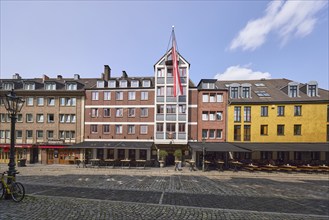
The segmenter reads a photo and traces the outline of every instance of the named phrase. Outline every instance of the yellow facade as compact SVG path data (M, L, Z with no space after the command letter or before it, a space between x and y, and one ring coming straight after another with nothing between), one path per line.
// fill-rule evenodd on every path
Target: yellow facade
M328 120L327 112L328 104L315 103L305 104L291 103L287 104L249 104L235 105L233 104L228 106L227 137L227 142L268 142L266 143L275 142L327 142L327 130ZM234 122L234 112L235 106L241 106L241 122ZM234 140L234 125L241 125L241 141ZM244 122L244 107L247 106L251 107L251 118L250 122ZM250 125L251 131L250 129L251 136L250 141L244 141L244 125ZM264 117L261 116L261 106L268 106L268 116ZM301 135L294 135L294 125L301 125ZM295 106L301 106L301 116L294 116L294 110ZM267 135L261 135L261 125L269 126ZM278 125L284 125L284 135L278 135L277 130ZM278 116L278 106L284 106L284 116Z

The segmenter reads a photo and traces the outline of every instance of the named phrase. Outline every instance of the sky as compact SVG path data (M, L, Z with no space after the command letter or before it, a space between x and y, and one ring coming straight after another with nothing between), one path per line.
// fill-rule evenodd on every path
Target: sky
M11 78L14 73L18 73L24 78L37 78L45 74L52 78L58 75L70 78L75 74L88 78L100 77L105 65L110 66L113 77L120 77L123 70L130 76L154 76L154 65L171 47L170 37L173 24L179 53L190 63L190 77L196 85L202 79L232 80L236 79L285 78L302 83L316 80L320 88L329 89L328 68L328 0L304 1L184 1L35 1L1 1L1 34L0 43L1 47L0 78Z

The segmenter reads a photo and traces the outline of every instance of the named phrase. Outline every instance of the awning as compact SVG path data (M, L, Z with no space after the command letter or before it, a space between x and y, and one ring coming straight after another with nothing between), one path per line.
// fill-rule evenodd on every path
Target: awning
M86 142L82 142L69 147L70 148L76 148L74 149L81 148L79 149L86 148L84 149L88 148L107 149L150 149L153 144L153 142L128 142L130 141L123 142L115 141L111 142L97 141L84 141Z
M250 150L244 149L236 146L230 143L222 142L208 142L204 143L200 142L189 142L189 145L193 150L198 151L203 151L203 147L205 147L205 150L208 152L212 151L215 152L250 152Z
M329 152L329 143L234 143L235 146L246 149L246 150L255 151L291 151L308 152L306 151L313 152L311 151L316 152L314 151L321 152Z
M67 148L70 146L66 145L40 145L39 148L42 149L56 149Z
M30 144L15 144L15 148L32 148L32 145ZM0 148L10 148L10 144L0 144Z

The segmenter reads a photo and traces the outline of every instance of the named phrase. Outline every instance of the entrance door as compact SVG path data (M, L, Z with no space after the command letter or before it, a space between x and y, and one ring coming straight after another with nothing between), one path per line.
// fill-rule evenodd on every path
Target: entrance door
M47 156L47 164L54 164L54 150L52 149L48 149Z
M166 158L166 165L175 165L175 158L173 154L174 153L168 153L168 156Z

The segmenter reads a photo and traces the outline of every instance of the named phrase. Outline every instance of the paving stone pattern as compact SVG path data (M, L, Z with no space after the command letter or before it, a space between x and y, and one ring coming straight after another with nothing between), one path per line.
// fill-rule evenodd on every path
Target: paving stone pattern
M151 169L141 172L137 172L132 169L119 174L120 170L80 169L74 167L48 166L44 167L37 166L26 168L19 168L21 173L17 178L26 188L27 197L21 203L16 203L10 200L0 200L0 219L329 219L329 181L327 175L318 175L260 174L256 175L239 171L240 175L232 172L217 173L187 172L166 172L162 170Z

